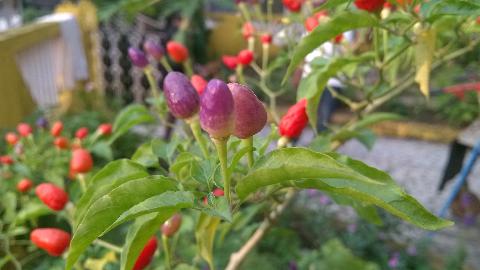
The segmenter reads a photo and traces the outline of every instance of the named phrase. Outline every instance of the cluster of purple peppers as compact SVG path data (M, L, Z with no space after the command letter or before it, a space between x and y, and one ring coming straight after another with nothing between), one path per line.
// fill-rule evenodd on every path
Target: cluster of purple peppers
M182 119L189 119L199 113L200 125L212 138L220 140L225 139L232 135L242 139L248 138L259 132L265 126L267 119L267 113L262 103L248 87L237 83L231 83L227 84L221 80L215 79L210 80L207 85L203 93L200 97L187 77L183 74L179 72L171 72L165 77L163 87L166 100L171 113L176 117Z

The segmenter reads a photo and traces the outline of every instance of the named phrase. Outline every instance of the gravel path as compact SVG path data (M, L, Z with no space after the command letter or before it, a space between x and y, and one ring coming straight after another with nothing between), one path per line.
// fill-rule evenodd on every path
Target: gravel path
M351 141L340 148L339 152L361 160L370 165L388 172L392 177L412 195L431 211L437 214L452 189L453 180L449 182L443 192L438 194L437 190L448 155L448 145L444 144L413 140L386 138L378 138L372 150L368 150L356 141ZM458 224L437 234L434 239L437 249L446 252L450 251L460 243L466 246L469 254L467 263L474 269L480 269L480 223L475 226L467 228ZM476 164L468 179L471 190L480 197L480 159ZM419 231L413 233L420 237Z

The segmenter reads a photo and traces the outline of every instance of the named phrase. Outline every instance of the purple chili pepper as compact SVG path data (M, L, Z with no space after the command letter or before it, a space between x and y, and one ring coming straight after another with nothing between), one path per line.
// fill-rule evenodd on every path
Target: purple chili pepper
M145 51L155 59L155 60L160 61L163 57L165 53L164 48L153 40L146 40L143 45L144 51Z
M36 120L36 126L39 128L47 129L49 125L48 121L45 117L41 117Z
M233 135L241 139L249 138L262 130L266 123L267 119L267 113L262 103L253 92L246 86L235 83L229 83L228 86L232 94L234 101L235 113L234 111L235 125Z
M399 265L399 253L395 252L392 257L391 256L388 262L388 266L391 268L397 268Z
M213 138L220 139L228 137L233 133L234 127L234 102L232 94L227 85L222 80L214 79L209 81L201 97L200 116L200 123L202 128Z
M171 112L175 117L183 119L191 117L196 114L199 110L200 103L198 94L194 88L191 84L188 78L183 74L179 72L169 72L167 76L165 77L163 85L164 94L169 108Z
M140 50L136 48L130 47L128 50L128 54L131 61L133 65L140 68L144 68L149 64L148 59L147 59L145 54Z

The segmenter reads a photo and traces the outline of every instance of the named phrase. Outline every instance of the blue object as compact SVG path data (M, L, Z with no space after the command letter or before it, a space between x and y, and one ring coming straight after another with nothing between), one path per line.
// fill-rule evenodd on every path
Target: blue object
M460 176L454 184L454 185L453 189L444 205L441 209L438 215L441 217L445 216L447 212L461 188L464 184L474 165L480 153L480 139L476 144L474 148L473 148L467 161L467 163L462 169L460 172Z

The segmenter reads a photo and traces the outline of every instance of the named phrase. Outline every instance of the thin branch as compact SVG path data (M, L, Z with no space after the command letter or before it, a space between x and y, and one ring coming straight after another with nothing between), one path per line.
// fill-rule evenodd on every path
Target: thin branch
M241 249L231 255L229 262L225 269L228 270L236 270L248 254L258 243L263 237L268 230L283 212L296 193L296 190L290 189L287 193L283 202L275 207L275 208L269 215L261 224L247 242L243 245Z

